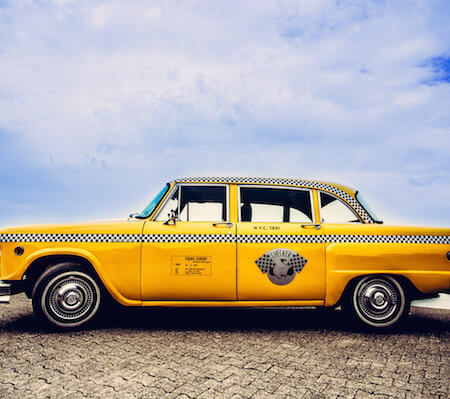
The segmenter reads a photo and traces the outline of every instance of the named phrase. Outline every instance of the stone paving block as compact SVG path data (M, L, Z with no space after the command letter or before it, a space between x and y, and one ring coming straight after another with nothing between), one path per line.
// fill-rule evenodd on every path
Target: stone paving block
M105 318L92 326L78 331L47 333L37 324L32 314L30 303L23 295L14 296L11 306L0 306L0 399L55 398L119 398L123 399L146 398L220 398L224 399L285 398L371 398L449 398L449 312L413 308L403 331L379 334L361 331L342 324L338 312L332 312L325 318L321 312L261 309L231 310L157 310L121 310L120 317Z

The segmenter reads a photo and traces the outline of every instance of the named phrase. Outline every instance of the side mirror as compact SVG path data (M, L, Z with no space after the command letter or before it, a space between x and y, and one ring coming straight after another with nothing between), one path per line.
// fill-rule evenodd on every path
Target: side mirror
M164 225L174 225L176 224L177 216L177 212L174 210L170 210L172 211L168 214L169 218L165 223L164 221Z
M135 218L140 214L138 213L131 213L129 216L128 220L129 218L129 220Z

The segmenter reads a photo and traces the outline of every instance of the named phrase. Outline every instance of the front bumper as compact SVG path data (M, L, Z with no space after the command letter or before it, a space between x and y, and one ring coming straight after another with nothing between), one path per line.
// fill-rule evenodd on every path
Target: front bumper
M0 304L7 304L10 302L11 290L11 284L8 282L0 280Z

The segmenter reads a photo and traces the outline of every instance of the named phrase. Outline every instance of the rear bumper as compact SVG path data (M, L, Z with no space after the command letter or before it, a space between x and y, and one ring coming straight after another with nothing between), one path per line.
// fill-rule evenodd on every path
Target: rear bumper
M7 304L10 302L11 290L11 284L8 282L0 280L0 304Z

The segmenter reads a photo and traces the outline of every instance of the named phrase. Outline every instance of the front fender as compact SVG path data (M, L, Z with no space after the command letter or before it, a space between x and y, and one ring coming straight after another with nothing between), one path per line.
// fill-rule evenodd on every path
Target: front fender
M141 305L141 301L126 298L119 292L111 281L101 264L101 263L95 255L89 251L80 248L62 247L54 247L48 248L39 249L33 252L24 259L22 261L19 267L15 268L12 273L3 277L4 280L21 280L29 267L32 263L41 258L49 256L54 256L69 255L81 257L90 263L108 291L116 301L124 305L133 306L137 306Z

